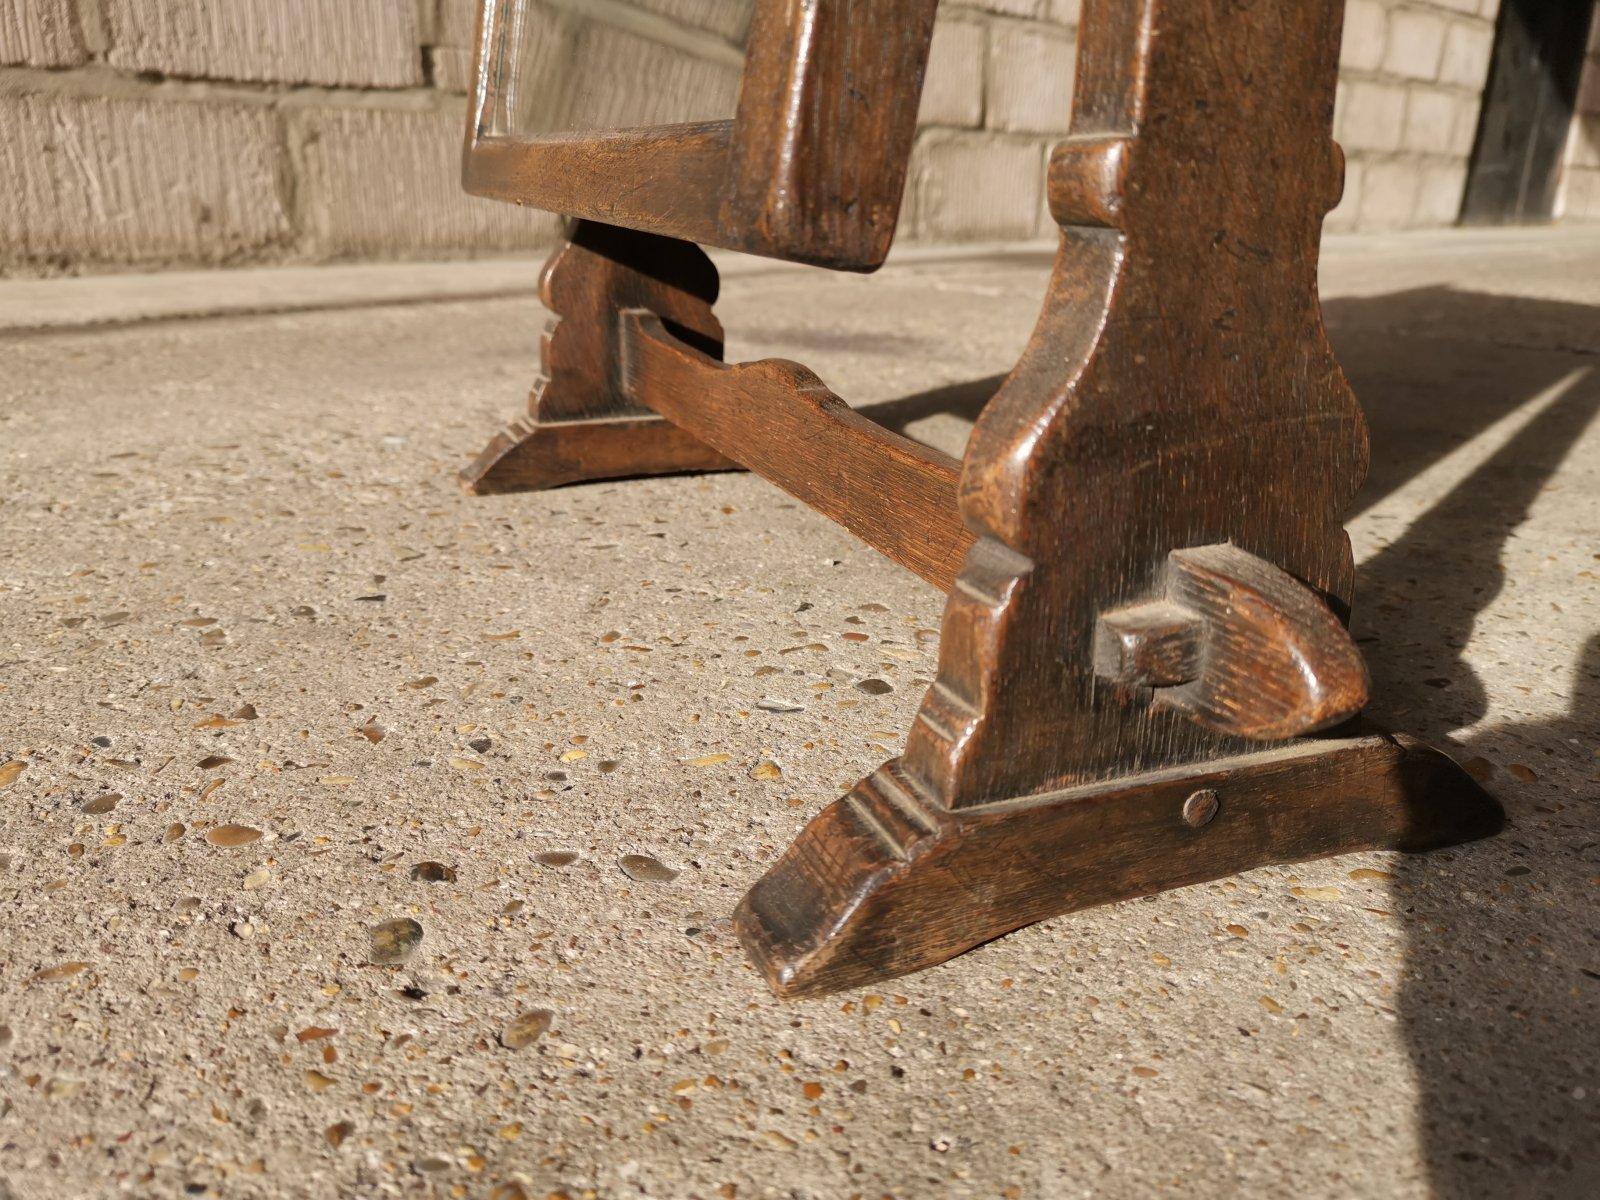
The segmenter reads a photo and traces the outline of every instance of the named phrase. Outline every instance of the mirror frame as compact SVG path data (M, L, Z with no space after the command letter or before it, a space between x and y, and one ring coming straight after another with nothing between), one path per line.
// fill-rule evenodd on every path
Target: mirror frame
M495 40L513 0L481 0L462 183L472 194L706 245L843 270L870 271L883 264L898 221L938 0L756 0L736 114L733 120L522 137L489 132L498 91L490 66Z

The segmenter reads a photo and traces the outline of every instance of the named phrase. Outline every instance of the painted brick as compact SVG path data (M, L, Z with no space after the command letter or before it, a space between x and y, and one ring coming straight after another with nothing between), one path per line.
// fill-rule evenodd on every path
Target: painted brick
M919 123L974 127L982 123L984 96L985 28L980 22L953 16L941 16L935 26L919 113Z
M1600 116L1588 115L1579 118L1574 127L1569 153L1568 162L1577 167L1600 167Z
M1591 58L1586 62L1584 71L1580 79L1580 86L1576 101L1576 109L1579 113L1590 114L1600 113L1600 58Z
M225 99L92 101L61 95L27 101L32 122L43 105L55 114L58 159L80 152L87 184L29 176L11 218L19 234L0 262L71 263L72 220L79 223L83 262L234 261L276 257L428 254L537 245L548 236L549 220L514 208L466 198L457 191L460 120L399 100L381 112L366 98L338 94L279 114ZM0 0L0 63L69 68L104 50L110 67L199 78L370 88L431 87L458 95L468 89L478 0L81 0ZM928 239L1021 237L1050 229L1043 186L1044 147L1067 126L1080 0L947 0L941 7L920 114L927 131L916 149L904 223L907 235ZM1326 222L1329 230L1446 223L1459 201L1460 175L1476 134L1477 102L1492 50L1496 0L1347 0L1336 128L1350 155L1346 196ZM519 128L632 124L731 115L739 77L728 50L742 43L755 0L612 0L606 24L582 21L577 4L529 0L531 108ZM243 179L173 166L185 188L222 197L151 217L148 232L124 227L168 178L155 163L132 168L125 145L163 144L172 121L210 154L242 158ZM1600 134L1585 127L1568 143L1576 211L1590 203ZM1600 113L1600 62L1590 62L1579 102ZM293 194L308 239L302 246L277 198ZM45 134L32 128L5 150L10 163ZM285 125L294 132L294 154L275 148ZM43 197L62 191L58 224ZM1589 41L1600 55L1600 22ZM105 220L69 215L104 210Z
M382 87L412 86L423 82L416 4L406 0L163 0L102 0L111 43L106 60L115 67L197 78Z
M307 252L319 258L436 254L453 250L483 251L539 246L549 240L556 218L530 210L466 195L459 184L463 117L458 113L328 109L297 111L292 118L301 169L299 199L308 238Z
M1565 182L1564 205L1562 215L1566 220L1600 221L1600 170L1585 169L1571 172Z
M1418 170L1418 188L1410 224L1429 227L1453 225L1459 216L1465 186L1467 170L1465 162L1431 164Z
M1420 174L1415 163L1406 161L1382 161L1366 165L1358 221L1360 229L1377 230L1399 228L1410 224L1418 193Z
M9 201L0 207L0 263L36 269L89 264L138 264L173 261L213 264L252 259L287 242L290 229L277 184L280 155L273 113L263 108L51 95L0 96L0 124L8 133L0 142L0 176L8 179Z
M1477 95L1457 97L1456 119L1451 142L1450 152L1453 156L1464 159L1469 158L1475 143L1479 118L1480 103Z
M1068 128L1075 66L1074 40L1063 32L1005 21L990 28L987 82L987 126L1004 131L1062 133Z
M439 4L435 35L440 44L462 47L471 47L475 34L480 0L439 0Z
M1052 21L1077 27L1081 19L1081 0L1051 0L1045 14Z
M1388 11L1386 6L1376 0L1349 0L1345 13L1340 58L1341 66L1366 71L1376 71L1383 62L1388 25Z
M1337 136L1347 150L1394 151L1400 149L1408 90L1398 85L1357 80L1350 82L1342 88L1338 109Z
M920 138L911 162L915 236L920 240L970 240L1020 238L1034 235L1043 198L1043 143L990 137L979 134L934 132Z
M1383 65L1385 72L1412 79L1433 80L1438 76L1447 28L1447 21L1437 13L1410 9L1396 9L1390 13L1390 25Z
M1494 42L1493 28L1489 26L1456 22L1449 27L1444 44L1439 74L1440 82L1479 91L1483 88L1487 75Z
M1031 17L1036 16L1044 0L966 0L968 6L982 11L1018 17Z
M428 51L434 86L446 92L463 93L469 91L475 44L478 0L440 0L433 36L435 41Z
M473 66L473 51L466 47L437 45L427 48L433 84L436 88L447 93L464 94L470 90L471 74Z
M1421 153L1445 155L1452 151L1458 113L1457 97L1448 91L1432 87L1415 87L1410 90L1407 100L1402 142L1405 149Z
M86 56L68 0L0 0L0 64L42 67L58 67L75 65L85 61Z

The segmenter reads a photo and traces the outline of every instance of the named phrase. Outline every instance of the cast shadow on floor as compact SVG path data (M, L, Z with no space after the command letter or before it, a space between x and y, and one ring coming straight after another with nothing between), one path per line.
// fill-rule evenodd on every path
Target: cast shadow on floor
M1546 695L1529 697L1528 708L1558 717L1495 719L1509 707L1503 686L1495 702L1464 654L1480 616L1503 595L1507 552L1543 496L1541 547L1564 540L1548 506L1560 502L1551 482L1600 412L1600 308L1432 289L1327 305L1334 342L1372 426L1373 464L1362 508L1402 487L1451 450L1508 416L1501 441L1388 543L1358 565L1356 626L1373 678L1371 710L1378 719L1431 741L1476 767L1508 812L1508 829L1491 841L1397 861L1393 903L1404 916L1408 940L1403 982L1393 1005L1407 1038L1422 1093L1419 1129L1433 1194L1441 1198L1600 1195L1596 1104L1600 1101L1600 841L1595 800L1600 788L1600 585L1588 611L1565 612L1524 585L1517 596L1528 615L1517 644L1552 635L1570 638L1569 672L1550 676ZM1584 560L1569 570L1600 572L1600 537L1591 525L1577 550L1553 544L1547 553ZM1518 644L1493 646L1502 663L1515 657ZM1538 778L1519 781L1510 765Z

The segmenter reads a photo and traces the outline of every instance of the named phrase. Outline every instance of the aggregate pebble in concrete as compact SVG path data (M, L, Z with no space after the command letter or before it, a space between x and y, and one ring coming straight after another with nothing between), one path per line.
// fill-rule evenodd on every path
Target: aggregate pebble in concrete
M537 495L468 499L450 478L526 391L542 314L525 298L246 316L9 336L0 348L0 1195L878 1197L1593 1195L1600 1184L1598 1143L1600 591L1600 237L1553 233L1335 243L1326 311L1375 433L1374 478L1351 525L1361 572L1356 630L1375 672L1375 717L1448 746L1505 801L1514 823L1500 839L1414 859L1379 853L1269 870L1044 923L915 977L819 1001L777 1002L746 964L728 924L736 900L814 813L897 748L935 666L942 597L758 479L736 474L592 485ZM736 272L720 307L734 356L795 356L881 417L951 450L1032 323L1049 256L1032 252L910 261L867 280L771 266Z

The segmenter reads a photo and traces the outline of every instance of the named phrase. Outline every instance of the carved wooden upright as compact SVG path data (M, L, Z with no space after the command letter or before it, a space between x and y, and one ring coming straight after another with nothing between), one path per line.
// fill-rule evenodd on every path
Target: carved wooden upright
M468 477L481 490L743 464L773 480L948 592L937 673L900 754L820 814L738 908L739 935L775 990L794 995L848 987L927 966L1042 917L1276 863L1373 847L1419 850L1492 832L1502 820L1496 804L1441 753L1352 723L1366 699L1366 670L1346 630L1354 572L1341 520L1367 468L1365 422L1324 335L1315 279L1321 221L1341 193L1342 158L1330 135L1341 16L1335 0L1084 0L1071 134L1051 156L1048 198L1062 235L1050 291L1027 351L983 412L961 463L856 417L807 370L789 362L722 365L713 268L689 243L582 222L546 268L545 300L558 315L532 420L498 439ZM903 175L904 118L883 136ZM927 0L889 0L873 12L903 8L930 16ZM794 0L800 8L838 12L840 0ZM747 76L740 122L763 84Z

